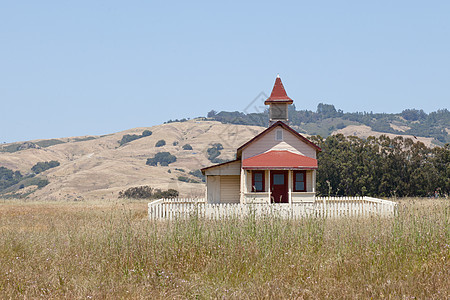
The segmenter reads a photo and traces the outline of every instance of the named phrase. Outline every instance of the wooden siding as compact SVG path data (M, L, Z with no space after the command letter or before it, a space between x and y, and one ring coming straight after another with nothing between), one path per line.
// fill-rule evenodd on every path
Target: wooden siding
M208 203L212 203L212 204L216 203L220 203L220 182L221 184L220 176L207 176L206 178L207 190L206 195L207 193L207 199Z
M205 171L205 175L236 175L240 176L241 161L237 161L233 162L230 162L230 163L215 167L210 168Z
M255 141L245 148L242 153L242 158L245 159L266 152L270 150L286 150L316 159L316 150L310 145L304 142L297 137L293 134L280 126L279 126L259 139ZM283 130L283 141L276 141L276 132L279 128Z
M227 176L220 176L220 203L239 203L240 201L240 176L238 175L229 175Z
M307 171L306 174L306 191L308 192L312 192L313 190L313 171Z
M287 103L283 103L281 104L271 104L269 110L270 116L270 120L287 120L288 118L288 105Z

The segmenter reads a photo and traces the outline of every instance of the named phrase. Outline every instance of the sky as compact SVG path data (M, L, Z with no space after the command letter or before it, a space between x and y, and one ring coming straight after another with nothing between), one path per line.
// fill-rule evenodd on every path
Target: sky
M204 116L210 111L259 111L265 94L269 96L278 72L297 110L316 110L318 103L328 103L345 112L366 111L396 113L408 108L422 109L427 113L450 106L450 1L219 1L83 1L0 1L0 143L38 139L107 134L132 128L158 125L168 120Z

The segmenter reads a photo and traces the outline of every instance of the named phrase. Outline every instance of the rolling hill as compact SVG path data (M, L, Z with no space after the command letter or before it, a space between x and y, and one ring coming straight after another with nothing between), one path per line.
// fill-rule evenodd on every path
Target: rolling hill
M37 175L48 179L49 184L39 190L35 185L18 190L18 185L6 190L6 196L28 194L27 199L64 200L74 200L102 198L107 199L116 199L120 191L133 186L147 185L165 190L171 188L178 190L182 196L196 197L204 195L204 186L199 179L188 173L213 163L208 160L207 149L214 143L221 143L224 147L219 158L233 160L236 148L263 130L264 127L223 124L213 121L190 120L186 122L177 122L146 128L136 128L103 136L78 137L47 140L39 140L3 145L3 149L21 149L13 152L0 152L0 166L16 171L20 171L24 175L29 174L32 167L39 162L54 160L60 162L60 166L45 171ZM168 166L148 166L145 161L159 152L169 152L178 159ZM144 130L152 130L152 135L140 138L120 146L120 142L124 135L140 135ZM185 182L177 180L181 176L201 183ZM166 145L159 147L154 146L160 140L165 140ZM190 144L193 150L183 150L184 144Z
M235 149L265 129L266 127L225 123L203 118L178 122L173 121L157 126L132 129L116 133L100 136L73 137L47 140L38 140L7 144L0 147L0 167L21 173L25 179L3 190L0 197L13 198L24 197L31 200L73 200L96 199L117 199L119 192L131 187L145 185L165 190L170 189L177 189L183 197L203 197L205 186L198 177L189 173L212 164L208 157L208 149L215 143L221 143L223 148L218 159L229 160L234 159ZM363 137L373 135L378 136L385 133L375 131L369 126L352 124L340 129L336 129L332 132ZM176 157L176 161L166 166L146 166L146 160L153 157L159 152L168 152ZM36 175L30 169L39 162L57 161L61 164ZM434 138L404 135L422 141L428 146L432 145ZM155 146L162 139L166 144L160 147ZM184 150L184 145L190 144L193 150ZM300 131L305 131L297 126L292 126ZM46 179L48 184L40 184ZM392 137L397 134L389 133Z

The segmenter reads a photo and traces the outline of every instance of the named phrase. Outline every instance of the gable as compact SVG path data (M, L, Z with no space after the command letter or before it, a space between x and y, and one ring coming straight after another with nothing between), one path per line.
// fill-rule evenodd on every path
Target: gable
M275 123L270 129L265 131L243 146L237 151L242 150L242 159L246 159L265 152L273 150L281 151L285 150L315 159L316 157L316 152L321 149L305 138L297 133L292 132L293 130L286 125L285 126ZM280 140L280 131L282 136Z
M241 163L240 159L228 162L214 165L201 169L201 170L203 174L208 176L215 175L240 175Z

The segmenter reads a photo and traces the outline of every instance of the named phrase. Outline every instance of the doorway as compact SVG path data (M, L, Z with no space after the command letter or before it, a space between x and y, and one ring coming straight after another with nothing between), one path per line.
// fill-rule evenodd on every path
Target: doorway
M270 172L271 194L271 202L274 203L287 203L289 202L288 195L288 171L272 171Z

